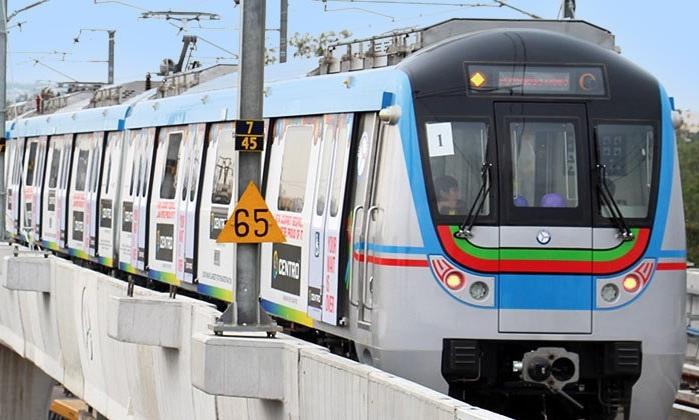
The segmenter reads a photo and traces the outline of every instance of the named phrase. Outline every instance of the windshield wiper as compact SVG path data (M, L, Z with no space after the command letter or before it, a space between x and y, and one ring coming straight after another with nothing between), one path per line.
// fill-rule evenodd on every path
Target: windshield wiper
M618 230L619 230L622 241L628 241L633 240L634 236L622 214L612 194L606 181L606 166L602 164L597 164L596 167L599 173L598 188L600 202L607 206L612 220Z
M481 169L481 175L482 183L477 195L463 223L459 227L458 231L454 232L454 237L461 239L467 239L473 236L471 231L478 215L481 211L485 203L485 200L488 196L491 187L490 178L490 170L493 165L489 162L483 162Z

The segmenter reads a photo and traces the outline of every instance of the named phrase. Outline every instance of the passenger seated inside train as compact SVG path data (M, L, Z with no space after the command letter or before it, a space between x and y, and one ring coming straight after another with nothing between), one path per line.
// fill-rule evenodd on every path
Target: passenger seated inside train
M464 201L458 198L463 194L459 189L457 180L449 175L446 175L435 179L435 187L439 212L446 215L465 214L466 210L466 205Z
M539 203L538 207L555 208L560 208L567 207L566 201L560 194L556 193L547 193L542 196ZM513 203L515 207L529 207L529 201L524 197L520 195L513 198Z

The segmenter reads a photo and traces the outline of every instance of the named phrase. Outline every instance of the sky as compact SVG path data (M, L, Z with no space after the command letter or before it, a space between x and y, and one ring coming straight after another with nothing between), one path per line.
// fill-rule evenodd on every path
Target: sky
M142 79L146 72L156 72L163 58L179 58L183 33L197 35L223 48L219 49L204 42L199 42L194 56L206 65L222 62L231 62L229 52L238 53L240 8L231 0L50 0L43 4L18 14L10 21L8 68L8 83L21 83L76 80L85 81L105 81L107 76L107 40L107 34L103 32L82 32L78 44L73 41L81 29L116 29L116 55L115 76L117 83ZM674 98L677 108L699 111L699 0L640 1L636 0L577 0L576 17L607 29L615 35L623 55L656 76ZM431 5L409 3L427 3L431 0L408 0L394 4L381 4L366 0L289 0L289 37L296 32L315 34L325 31L350 30L354 38L374 35L398 28L419 27L456 17L471 18L530 18L520 13L503 7L462 7L466 3L494 4L493 0L434 0ZM164 10L217 13L222 18L216 21L190 22L180 32L181 22L139 18L143 10L157 11ZM508 0L509 4L548 19L555 19L559 15L561 0ZM267 0L267 45L279 49L279 0ZM9 14L37 0L8 0Z

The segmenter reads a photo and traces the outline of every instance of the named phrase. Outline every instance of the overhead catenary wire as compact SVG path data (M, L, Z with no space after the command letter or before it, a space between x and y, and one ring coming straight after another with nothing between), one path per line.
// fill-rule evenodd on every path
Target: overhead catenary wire
M342 0L314 0L326 4L330 2L353 3L376 4L394 5L415 6L437 6L468 7L501 7L508 8L535 19L541 19L541 17L535 14L518 7L513 6L504 0L491 0L493 3L466 3L468 2L454 3L443 2L424 0L425 1L417 0Z
M78 80L60 71L53 67L48 65L37 59L33 59L35 65L38 64L43 66L53 71L58 74L59 74L75 82L79 82Z

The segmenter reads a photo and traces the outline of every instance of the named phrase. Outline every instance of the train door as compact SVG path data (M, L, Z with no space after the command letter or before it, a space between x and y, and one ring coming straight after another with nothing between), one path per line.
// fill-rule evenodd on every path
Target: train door
M132 273L136 273L137 249L133 249L134 225L133 219L134 215L134 206L138 193L138 182L140 166L140 159L138 159L137 148L143 134L143 130L131 130L124 133L123 162L122 176L120 177L118 187L121 191L118 197L118 204L117 208L121 213L118 217L118 261L119 269Z
M337 326L338 317L340 266L340 236L349 150L352 131L353 114L334 114L325 116L323 122L323 131L320 142L321 152L312 210L309 250L308 279L308 315L313 318Z
M139 163L139 174L137 186L137 196L134 201L133 217L134 227L132 238L132 245L137 250L136 261L136 267L144 274L147 269L148 259L149 255L147 253L148 245L147 241L148 237L149 217L150 211L149 194L154 156L154 151L156 135L156 128L141 129L141 137L136 149Z
M369 245L373 242L374 228L377 220L376 193L376 183L380 146L379 127L381 123L375 113L364 114L359 118L357 134L359 138L355 171L355 179L350 201L352 208L350 230L350 242L352 246L352 255L350 267L351 280L349 294L349 304L357 310L356 320L360 326L368 327L372 322L373 294L371 284L374 274L374 266L370 257L373 250Z
M267 151L268 166L266 194L267 205L275 217L287 240L286 243L263 244L261 248L261 288L262 298L272 303L266 307L281 316L281 312L272 309L280 305L287 309L280 309L290 318L310 326L313 321L307 316L308 304L308 273L311 216L315 211L315 204L313 200L320 156L323 117L281 118L274 123L274 138Z
M98 226L98 221L99 217L98 210L98 201L100 181L102 170L103 153L105 142L105 132L97 132L93 134L93 145L89 183L86 200L86 209L89 214L89 223L85 222L88 229L88 252L90 259L96 258L97 254Z
M125 135L124 155L122 175L119 180L121 189L117 209L120 209L119 224L118 256L120 269L135 274L144 274L145 260L145 239L140 239L145 237L145 229L139 221L146 220L146 203L153 144L155 133L155 128L145 128L138 130L130 130Z
M121 132L110 132L107 137L104 154L103 173L101 179L101 184L99 197L98 230L97 258L100 263L108 267L114 267L115 248L118 242L115 233L116 205L119 201L120 194L119 183L121 176L125 133Z
M73 152L74 138L73 134L64 135L61 170L58 182L58 187L56 191L56 218L60 227L59 230L59 236L58 247L62 249L67 249L68 234L67 227L68 199L68 188L72 173L71 170L71 165Z
M237 188L237 152L235 151L234 124L229 122L213 124L209 129L208 142L202 187L201 206L199 216L199 234L197 258L197 276L200 288L207 294L228 301L232 300L232 292L234 288L236 248L233 244L218 244L216 241L234 207L233 197L238 197Z
M88 254L90 243L89 227L91 222L90 198L92 187L92 174L95 164L95 156L96 152L95 137L94 133L84 133L76 135L74 157L71 172L73 176L70 183L68 206L68 247L71 251L71 254L83 259L88 259Z
M7 185L8 185L7 207L5 223L7 233L12 236L18 235L19 219L21 181L23 162L25 138L17 138L9 142L12 146L9 160L10 168L8 171Z
M61 248L61 226L62 218L65 214L64 210L58 202L58 194L62 186L61 182L65 164L64 155L66 153L65 146L68 141L72 138L72 135L59 135L50 137L47 156L46 175L45 177L47 181L44 190L42 200L42 218L43 222L42 237L42 244L49 249L58 250Z
M20 213L20 234L28 240L37 241L40 237L40 201L43 178L44 162L46 147L46 136L29 138L26 143L27 151L24 158L22 185L22 191Z
M179 284L176 274L177 270L175 263L178 248L182 246L177 237L178 204L182 195L186 195L187 149L191 147L191 138L188 127L184 126L160 128L158 139L158 143L154 165L154 171L151 218L148 222L151 234L149 240L149 277L172 284Z
M586 110L583 104L496 103L495 108L500 180L500 246L498 299L500 332L559 333L590 333L592 329L592 242L591 191Z
M181 188L182 193L178 203L177 218L177 242L182 245L177 248L177 277L187 283L194 283L195 277L195 262L196 222L199 187L199 178L202 167L202 157L206 132L206 124L189 125L189 143L185 143L186 164L184 177L185 181Z

